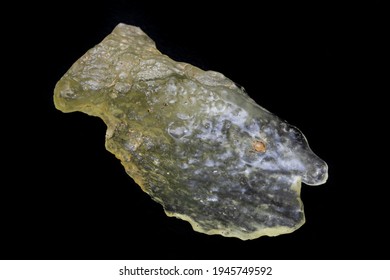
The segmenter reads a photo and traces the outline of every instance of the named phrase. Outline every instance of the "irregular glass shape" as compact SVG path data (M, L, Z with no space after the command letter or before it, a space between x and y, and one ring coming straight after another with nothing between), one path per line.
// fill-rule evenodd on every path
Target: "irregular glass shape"
M272 236L292 232L301 226L305 220L300 195L301 181L309 185L323 184L327 178L327 164L311 151L305 138L301 132L257 104L240 87L220 73L202 70L189 64L174 61L157 50L153 41L137 27L120 24L101 43L91 49L72 66L56 85L54 99L56 108L64 112L80 111L101 118L107 124L106 148L120 160L127 172L144 191L163 206L167 215L176 217L190 222L194 230L208 234L216 234L243 239L253 239L265 235Z

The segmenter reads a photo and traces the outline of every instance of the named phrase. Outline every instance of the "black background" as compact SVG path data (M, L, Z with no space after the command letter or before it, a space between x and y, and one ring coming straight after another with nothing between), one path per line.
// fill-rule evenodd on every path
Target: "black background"
M1 238L0 259L311 259L374 259L389 258L387 193L386 164L375 157L386 158L386 139L379 121L385 119L385 112L375 94L387 92L377 85L384 75L380 70L383 33L378 30L383 24L380 14L380 1L372 1L371 7L324 2L313 4L249 4L244 2L216 4L182 0L180 4L150 3L143 1L110 1L88 5L66 1L50 4L21 4L1 10L4 15L13 15L13 20L3 23L3 44L9 52L3 51L3 79L2 117L3 167L0 191ZM271 238L265 237L250 241L204 235L193 231L187 222L166 217L161 206L150 199L126 174L119 161L104 148L105 125L101 120L81 113L64 114L54 109L52 97L55 84L73 63L89 49L100 42L120 22L139 26L155 41L160 51L176 60L190 63L207 70L219 71L242 86L259 104L302 130L314 151L329 164L329 181L321 186L301 186L307 221L303 227L291 234Z

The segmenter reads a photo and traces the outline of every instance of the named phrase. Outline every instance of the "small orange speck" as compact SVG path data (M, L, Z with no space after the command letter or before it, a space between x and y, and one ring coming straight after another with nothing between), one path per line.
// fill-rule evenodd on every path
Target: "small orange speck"
M257 140L253 143L253 149L257 152L259 152L264 153L266 150L266 145L263 141Z

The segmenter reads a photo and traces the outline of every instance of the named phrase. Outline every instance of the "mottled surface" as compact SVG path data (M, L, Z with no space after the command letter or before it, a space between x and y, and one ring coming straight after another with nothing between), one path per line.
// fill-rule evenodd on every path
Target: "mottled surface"
M153 41L137 27L119 24L111 34L77 61L57 84L54 97L56 107L64 112L80 111L102 118L107 125L106 147L121 160L128 174L156 201L162 204L167 214L189 221L196 231L246 239L251 239L266 235L272 236L292 232L304 223L303 206L299 197L301 181L312 186L324 183L327 177L327 165L312 152L301 132L258 105L240 88L220 73L202 70L188 64L174 61L157 50Z

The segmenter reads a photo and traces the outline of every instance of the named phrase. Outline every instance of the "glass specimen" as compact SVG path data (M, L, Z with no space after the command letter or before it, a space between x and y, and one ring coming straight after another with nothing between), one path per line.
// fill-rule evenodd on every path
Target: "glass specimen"
M154 42L138 27L120 24L102 42L91 49L72 66L56 85L54 99L56 108L64 112L80 111L101 118L107 125L106 148L120 160L126 171L143 190L164 207L166 214L188 221L195 231L244 239L253 239L264 235L273 236L294 231L306 221L300 196L301 181L309 185L323 184L327 178L327 164L311 151L304 136L299 130L255 103L240 87L220 73L202 70L187 63L177 62L162 54L157 50Z

